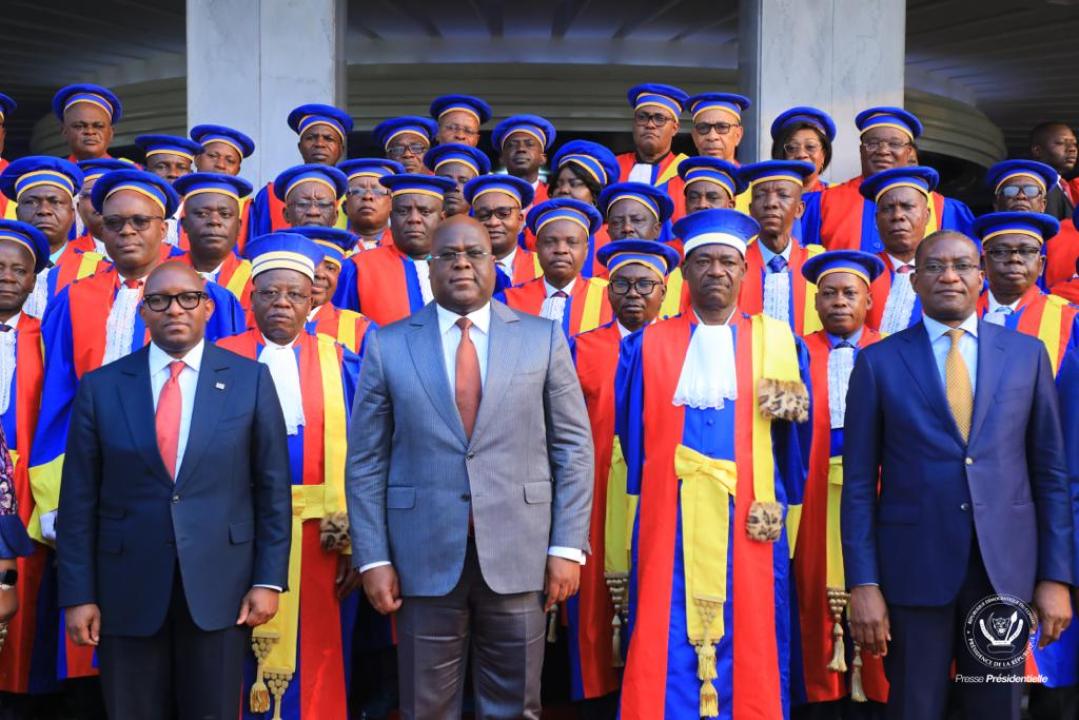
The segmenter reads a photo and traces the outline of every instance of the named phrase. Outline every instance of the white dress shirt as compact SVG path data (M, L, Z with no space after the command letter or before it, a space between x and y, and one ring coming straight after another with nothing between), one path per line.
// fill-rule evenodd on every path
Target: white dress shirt
M433 298L430 279L430 267L428 261L411 259L416 270L421 294L422 300L425 305L431 302Z
M264 349L258 355L258 362L267 366L271 374L284 417L287 435L297 435L300 427L306 425L304 414L298 364L294 348L295 338L285 346L274 343L263 336Z
M178 436L175 470L178 476L188 440L199 373L204 350L204 341L201 341L187 353L180 359L185 365L177 378L181 394L181 413ZM158 403L162 389L171 376L170 364L177 359L167 353L151 341L149 348L149 368L154 411L156 415Z
M540 317L552 320L560 324L563 320L567 303L572 295L577 280L576 276L570 283L563 288L557 288L553 286L544 277L545 299L541 306L540 313ZM567 297L555 297L555 293L562 291Z
M517 246L515 245L511 252L503 258L495 261L497 265L507 276L512 282L513 278L513 265L517 251Z
M1021 298L1009 304L1001 304L995 297L991 290L988 290L988 310L984 317L984 321L1004 327L1007 316L1015 313L1018 307Z
M8 332L0 333L0 416L9 410L12 393L12 383L16 368L16 348L17 342L16 329L21 318L22 312L17 312L4 323L11 328Z
M972 392L976 392L976 386L978 355L978 321L977 314L973 313L958 326L964 333L959 342L959 351L964 361L970 376ZM951 346L951 340L946 333L953 328L927 316L923 316L923 322L927 331L940 378L942 383L946 384L945 373L946 358Z
M650 185L652 184L652 179L654 164L637 162L633 166L627 178L628 182L638 182Z
M436 304L436 309L442 346L444 365L446 369L451 395L455 393L456 355L461 339L461 330L456 324L461 315ZM472 322L469 334L477 353L482 386L486 385L489 345L489 334L491 319L491 306L489 302L482 307L466 315ZM547 549L549 555L574 561L583 565L585 561L584 552L577 548L552 546ZM361 566L359 570L362 573L374 568L392 564L388 561L376 561Z
M788 266L794 242L789 239L783 251L779 253L774 252L758 238L757 243L761 252L764 271L762 294L762 310L765 315L784 322L790 322L791 308L791 271ZM777 256L782 257L788 265L783 271L775 272L768 264Z

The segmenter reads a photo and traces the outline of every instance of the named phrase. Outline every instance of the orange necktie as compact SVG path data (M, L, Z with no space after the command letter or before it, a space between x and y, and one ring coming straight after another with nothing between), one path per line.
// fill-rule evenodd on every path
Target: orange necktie
M455 401L466 433L466 437L470 438L474 427L482 395L482 386L477 352L469 334L469 330L473 323L466 317L461 317L455 322L461 331L461 339L456 352L455 387Z
M185 365L183 361L174 361L169 364L170 376L160 392L155 418L156 435L160 454L170 476L175 480L178 449L179 432L182 410L182 396L178 378Z

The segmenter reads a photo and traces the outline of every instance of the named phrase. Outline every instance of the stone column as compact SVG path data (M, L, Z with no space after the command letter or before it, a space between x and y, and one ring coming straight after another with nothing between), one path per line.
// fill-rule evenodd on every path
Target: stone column
M838 183L860 173L855 115L864 108L876 105L903 106L906 0L740 0L739 57L740 89L753 100L753 106L743 119L746 133L739 153L744 162L770 158L772 121L779 113L794 105L811 105L830 113L838 126L832 161L824 177Z
M257 145L254 155L244 161L242 175L257 186L268 182L283 169L300 161L296 136L285 123L290 110L303 103L320 102L342 107L345 99L344 37L346 26L346 0L187 0L187 124L218 123L249 133Z

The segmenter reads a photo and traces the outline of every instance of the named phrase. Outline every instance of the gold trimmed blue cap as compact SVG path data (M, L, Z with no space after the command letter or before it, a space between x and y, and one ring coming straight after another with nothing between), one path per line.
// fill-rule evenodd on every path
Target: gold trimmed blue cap
M152 173L137 169L126 169L109 172L96 181L91 192L91 204L98 213L102 213L104 202L115 193L123 191L130 191L140 194L149 199L162 211L165 218L173 217L179 206L179 197L169 182Z
M405 169L403 165L395 161L382 158L357 158L338 163L337 168L345 173L348 180L358 177L370 177L379 178L391 175L404 173Z
M1022 159L1015 159L999 162L990 167L986 175L986 184L996 195L1000 190L1002 185L1009 180L1016 178L1025 178L1030 180L1040 187L1043 194L1058 183L1059 175L1055 169L1048 165L1034 160Z
M500 153L507 138L511 135L517 133L524 133L531 136L541 144L545 151L549 150L557 135L554 125L544 118L533 114L519 114L510 117L497 124L492 132L492 143L496 150Z
M604 218L608 217L611 207L616 203L625 199L631 200L640 204L660 223L664 223L670 219L674 210L673 202L666 192L649 184L637 182L620 182L608 186L601 192L597 205Z
M601 189L616 181L621 173L616 157L611 150L601 144L585 140L573 140L563 145L555 154L551 163L555 170L555 174L568 164L575 166L583 170L597 182Z
M48 186L57 188L73 199L81 188L84 178L83 174L77 165L67 160L50 156L28 156L11 162L0 176L0 192L15 202L22 193L35 187Z
M306 182L314 182L322 184L334 192L336 199L340 200L344 195L347 189L348 181L344 173L336 167L320 164L305 164L291 167L280 173L276 178L273 185L274 195L280 200L285 201L288 195L300 184Z
M801 187L805 179L812 175L816 170L815 166L809 162L790 160L769 160L741 166L738 170L739 179L750 189L761 183L779 180L791 182Z
M50 246L47 237L39 230L30 224L14 220L0 219L0 240L15 242L30 252L34 260L34 271L36 275L49 266Z
M740 123L742 113L752 105L750 99L742 95L731 93L720 93L712 92L691 96L685 103L693 119L703 112L710 110L721 110L732 116Z
M834 250L821 253L805 261L802 268L802 275L810 282L815 284L819 283L820 279L832 273L850 273L859 277L869 285L886 269L882 260L873 254L857 250Z
M894 188L903 187L911 187L924 195L928 199L939 183L939 174L932 168L921 166L906 166L888 169L874 174L863 180L859 188L860 193L866 198L874 202L879 202L883 195Z
M683 159L678 166L678 176L683 179L685 188L698 181L709 181L720 185L726 188L732 199L746 189L747 184L740 174L738 166L728 161L719 158L708 156L697 156Z
M6 120L14 111L17 107L17 104L15 100L6 94L0 93L0 124L3 124Z
M637 264L655 271L661 280L667 277L672 270L678 266L681 258L677 250L666 243L633 238L608 242L596 252L597 259L607 269L611 277L619 269L628 265Z
M252 138L240 131L226 126L214 124L201 124L192 128L189 134L192 140L198 143L204 151L206 145L213 142L219 142L231 146L244 158L250 157L255 149L255 144Z
M590 240L603 224L603 218L593 205L571 198L555 198L536 205L529 210L526 219L526 224L529 230L537 237L542 229L550 223L560 220L569 220L586 230Z
M315 243L324 253L324 260L332 262L340 267L355 248L358 237L346 229L317 226L302 226L291 228L289 232L297 233L306 237Z
M112 124L120 121L122 117L122 106L116 95L108 89L102 86L94 84L75 84L64 87L57 92L52 101L52 109L57 118L62 121L66 110L80 103L87 103L97 106L109 114Z
M923 132L923 126L919 119L911 113L900 108L891 106L880 106L866 109L858 114L855 119L856 128L863 134L874 127L888 127L893 128L907 135L912 141L918 138Z
M770 132L773 140L778 140L790 127L800 125L808 125L818 130L831 142L835 140L837 132L833 119L825 112L817 108L809 106L795 106L785 111L775 118L771 126Z
M972 227L972 232L981 242L984 247L991 239L1003 235L1019 234L1033 238L1041 245L1059 233L1061 223L1054 217L1044 213L1024 212L994 212L975 218Z
M429 145L433 141L438 129L437 123L430 118L418 116L401 116L386 120L376 125L372 132L377 144L385 150L394 139L402 134L411 133L426 139Z
M253 189L251 183L240 177L221 173L203 172L196 172L179 177L173 183L173 188L185 199L196 195L209 193L224 195L233 199L238 203L244 198L250 195Z
M391 196L395 198L402 195L411 194L419 194L444 199L444 194L454 189L457 185L454 181L442 176L403 173L385 176L379 179L379 183L391 190Z
M317 125L325 125L335 131L340 137L343 144L347 139L347 134L353 130L353 121L349 114L333 106L319 103L310 103L299 106L291 111L287 119L288 126L298 135L302 135L310 127Z
M444 165L450 163L460 163L472 169L473 173L478 176L488 174L491 170L491 163L486 153L471 146L457 143L445 143L431 148L424 154L423 163L430 170L435 173Z
M92 181L95 181L106 173L118 170L133 169L138 168L133 162L124 159L106 158L93 158L80 161L76 164L83 173L83 184L84 186Z
M490 193L501 193L510 197L522 208L527 208L534 200L534 191L532 185L523 179L506 174L495 174L493 175L482 175L474 178L465 184L463 191L464 200L471 205L474 199L482 195Z
M474 116L481 125L487 122L492 116L492 109L488 103L479 98L471 96L458 94L450 94L436 98L431 104L429 109L431 117L438 120L445 114L456 111L465 112Z
M253 239L247 247L246 253L251 261L253 278L266 271L282 269L295 271L301 273L313 282L316 268L323 260L325 254L322 248L306 236L291 230L275 232L259 236Z
M169 154L181 157L193 162L195 156L201 152L202 147L199 143L184 137L160 134L147 134L134 137L134 144L143 151L146 158L159 154Z
M689 214L675 222L672 228L675 235L683 241L683 255L686 259L694 249L707 245L723 245L736 249L744 258L749 240L759 234L760 227L757 221L748 215L737 210L726 208L704 210Z
M689 95L679 88L670 85L655 83L643 83L631 87L627 93L627 100L634 111L648 107L665 110L671 113L675 119L679 117L689 99Z

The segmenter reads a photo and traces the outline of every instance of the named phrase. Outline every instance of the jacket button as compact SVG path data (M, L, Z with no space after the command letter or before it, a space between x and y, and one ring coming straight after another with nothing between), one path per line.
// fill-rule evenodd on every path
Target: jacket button
M460 497L462 501L469 502L471 499L471 495L468 493L463 493Z
M466 456L467 461L468 460L473 460L475 457L475 452L469 452Z
M974 464L974 459L968 456L965 460L965 464L969 466Z
M180 496L181 495L177 494L172 497L172 503L174 504L179 503L180 499Z
M965 512L970 510L970 504L965 502L960 505L960 509Z

